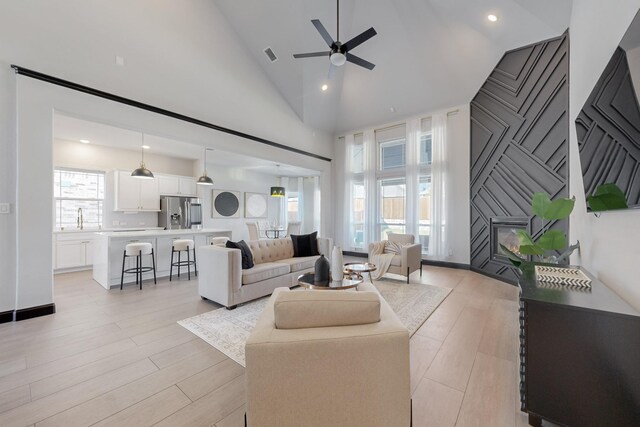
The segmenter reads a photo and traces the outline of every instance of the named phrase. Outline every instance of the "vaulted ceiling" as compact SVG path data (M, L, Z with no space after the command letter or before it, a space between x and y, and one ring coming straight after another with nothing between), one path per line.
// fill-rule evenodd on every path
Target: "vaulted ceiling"
M561 34L567 29L573 0L340 0L340 38L343 43L373 25L378 35L354 49L353 53L375 64L373 72L348 63L338 69L332 79L328 80L329 58L293 59L292 54L328 50L326 44L311 23L310 19L320 19L333 38L336 33L336 0L214 0L250 53L292 108L307 125L336 133L364 128L369 125L388 123L401 118L469 102L505 51ZM263 52L269 46L278 58L272 63ZM496 14L498 22L489 22L487 14ZM325 82L329 89L322 92L321 87Z

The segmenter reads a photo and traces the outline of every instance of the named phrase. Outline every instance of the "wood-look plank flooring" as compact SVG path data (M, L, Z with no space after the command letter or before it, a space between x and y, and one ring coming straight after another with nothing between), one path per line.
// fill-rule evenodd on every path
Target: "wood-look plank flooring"
M56 275L54 289L57 314L0 326L0 426L144 426L149 425L239 427L244 425L244 368L179 325L175 321L218 308L215 303L201 300L197 290L197 279L159 280L157 286L146 280L142 292L134 285L108 292L92 280L90 271ZM411 384L414 426L527 426L526 417L519 410L517 351L518 341L517 291L515 287L467 271L425 266L423 278L412 274L412 281L453 288L450 295L411 339Z

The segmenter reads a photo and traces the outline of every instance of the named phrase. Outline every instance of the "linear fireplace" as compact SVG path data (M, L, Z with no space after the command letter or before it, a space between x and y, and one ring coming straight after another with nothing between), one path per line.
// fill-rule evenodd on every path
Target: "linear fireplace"
M527 217L492 217L490 220L490 240L491 260L500 263L511 266L512 265L508 258L499 245L501 244L508 248L513 252L526 259L530 258L520 254L519 249L520 244L517 232L520 230L530 232L530 219Z

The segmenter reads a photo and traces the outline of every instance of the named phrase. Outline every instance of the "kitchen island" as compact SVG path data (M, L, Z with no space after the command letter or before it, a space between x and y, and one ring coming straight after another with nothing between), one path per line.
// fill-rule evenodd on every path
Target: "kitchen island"
M209 245L212 238L217 237L232 237L231 230L215 229L180 229L176 230L112 231L108 231L95 233L93 260L93 279L106 289L120 285L124 249L128 243L141 242L151 243L154 249L156 264L156 274L158 278L168 276L170 271L172 241L178 239L192 239L196 248ZM126 260L125 269L135 267L135 258L131 257ZM135 282L135 274L125 274L124 283ZM143 279L153 279L153 272L148 272L143 274ZM144 266L151 265L151 257L144 256Z

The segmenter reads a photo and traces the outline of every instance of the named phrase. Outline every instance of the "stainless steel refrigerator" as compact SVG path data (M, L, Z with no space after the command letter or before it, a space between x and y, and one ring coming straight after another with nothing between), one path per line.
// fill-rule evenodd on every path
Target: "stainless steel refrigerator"
M199 199L188 197L162 196L160 202L161 209L158 220L158 226L167 229L181 229L202 228L202 207Z

